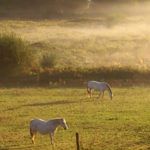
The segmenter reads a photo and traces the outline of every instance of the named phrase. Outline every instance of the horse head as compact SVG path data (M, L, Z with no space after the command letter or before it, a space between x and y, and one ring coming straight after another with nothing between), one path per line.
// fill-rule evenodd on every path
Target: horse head
M65 119L63 117L60 121L60 124L65 130L68 129L68 126Z

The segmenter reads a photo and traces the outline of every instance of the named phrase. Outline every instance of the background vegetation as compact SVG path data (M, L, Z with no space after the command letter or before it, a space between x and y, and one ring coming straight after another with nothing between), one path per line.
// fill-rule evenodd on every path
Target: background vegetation
M9 74L14 74L16 71L16 74L19 70L23 70L22 71L32 66L31 59L33 62L33 52L27 45L21 38L16 36L15 34L11 33L0 34L0 71L1 69L0 74L2 75L9 76Z
M7 68L4 72L4 64L2 61L1 66L3 68L1 72L7 75L1 77L2 82L12 79L14 81L19 80L19 82L26 83L29 79L29 83L36 82L49 84L49 82L69 82L69 79L76 80L83 82L92 78L98 80L137 80L148 83L149 77L150 58L149 55L150 42L149 33L149 1L137 1L133 0L129 1L97 1L89 1L85 0L71 1L64 0L60 1L52 0L54 1L41 1L37 0L31 1L16 1L2 0L0 7L0 31L2 39L9 37L5 45L14 51L13 56L10 56L18 59L18 55L26 61L26 66L22 67L23 70L17 70L18 66L18 60L16 60L16 67L10 67L11 74ZM4 45L3 40L1 40L1 45ZM12 33L12 38L8 33ZM9 77L13 75L13 79ZM14 64L11 62L10 66ZM19 45L23 45L20 48ZM3 48L1 51L5 51ZM15 50L17 52L17 58ZM3 58L2 54L0 57Z
M89 10L93 12L97 8L105 8L107 4L111 5L110 10L113 8L118 8L115 6L119 4L128 5L138 5L139 8L141 4L145 2L148 2L148 0L78 0L74 1L66 0L42 0L44 1L38 0L25 0L27 1L21 0L1 0L0 3L0 18L17 18L21 19L25 18L32 19L54 18L61 18L62 16L69 17L75 14L87 13Z

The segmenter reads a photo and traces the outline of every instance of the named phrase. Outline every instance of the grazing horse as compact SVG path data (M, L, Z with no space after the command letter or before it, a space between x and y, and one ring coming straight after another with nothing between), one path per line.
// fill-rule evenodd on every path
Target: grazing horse
M111 100L113 96L111 88L109 84L105 82L92 81L88 81L87 87L87 91L91 98L92 94L91 90L94 89L99 91L100 93L99 94L99 98L101 95L102 93L102 99L104 95L104 91L106 90L110 93L109 94Z
M51 143L52 145L53 143L54 133L56 129L58 126L62 126L65 130L69 128L68 127L65 120L66 119L61 118L55 119L47 121L40 119L35 119L31 120L30 125L30 132L33 145L35 143L34 141L36 133L39 132L41 134L48 134L50 135Z

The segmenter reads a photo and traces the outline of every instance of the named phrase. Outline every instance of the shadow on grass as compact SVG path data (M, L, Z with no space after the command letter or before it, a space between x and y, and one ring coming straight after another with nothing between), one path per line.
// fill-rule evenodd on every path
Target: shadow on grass
M35 103L23 105L21 106L39 106L52 105L63 105L68 104L77 103L77 101L76 101L63 100L59 101L54 101L42 103L42 102Z
M29 106L33 107L36 106L34 107L39 106L53 105L61 105L70 104L77 103L77 101L62 100L59 100L61 101L55 100L57 101L53 100L55 101L45 102L40 102L28 104L23 105L16 107L9 108L6 110L4 111L11 111L22 108L23 107L31 107Z
M47 145L43 144L45 145L28 145L22 146L16 145L12 145L5 148L3 148L1 149L0 147L0 150L14 150L18 149L23 150L29 150L34 148L38 148L41 147L42 148L44 146L50 146L52 145Z

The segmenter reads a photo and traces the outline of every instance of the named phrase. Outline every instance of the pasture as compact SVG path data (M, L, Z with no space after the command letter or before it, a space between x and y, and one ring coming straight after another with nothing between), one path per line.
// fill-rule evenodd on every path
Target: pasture
M66 130L60 127L55 135L55 150L75 150L75 132L79 132L80 135L81 149L84 150L146 150L150 149L150 108L149 110L150 102L150 87L139 87L133 86L131 87L114 87L112 88L114 95L113 100L110 100L106 91L103 101L96 98L98 93L94 92L94 97L90 99L87 95L85 87L74 87L66 88L68 87L42 88L1 88L0 91L0 149L3 150L19 149L30 150L45 150L52 149L50 142L49 135L45 136L38 134L35 140L35 145L32 144L29 132L29 123L32 118L41 118L46 120L59 117L64 117L70 129Z

